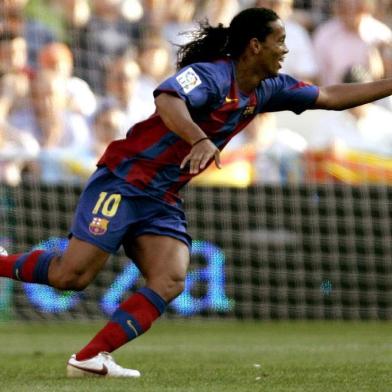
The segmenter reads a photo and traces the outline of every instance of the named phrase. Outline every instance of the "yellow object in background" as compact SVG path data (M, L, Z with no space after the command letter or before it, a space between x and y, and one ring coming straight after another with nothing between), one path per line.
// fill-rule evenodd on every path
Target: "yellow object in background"
M191 185L210 186L221 186L242 187L244 188L254 183L255 174L254 173L254 166L256 154L255 148L251 146L244 146L239 149L231 151L224 151L221 155L222 168L218 169L213 162L203 173L202 173L194 178L191 182Z
M201 174L193 179L191 183L193 185L218 186L246 187L252 184L254 176L253 171L253 164L245 159L223 165L221 170L212 165Z

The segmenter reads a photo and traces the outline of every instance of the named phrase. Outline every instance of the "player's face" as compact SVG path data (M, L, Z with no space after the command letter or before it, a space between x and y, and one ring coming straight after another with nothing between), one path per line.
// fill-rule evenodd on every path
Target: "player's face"
M259 54L260 65L263 69L264 73L268 76L275 76L279 71L282 66L284 60L284 56L288 53L288 49L285 43L286 34L284 25L282 21L279 19L269 24L272 28L272 33L267 36L264 42L261 43L261 50Z

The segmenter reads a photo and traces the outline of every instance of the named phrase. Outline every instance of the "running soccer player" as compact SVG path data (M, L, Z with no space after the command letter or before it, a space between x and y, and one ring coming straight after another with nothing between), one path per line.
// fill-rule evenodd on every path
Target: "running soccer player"
M201 25L193 40L179 49L178 72L158 86L154 93L157 111L150 118L133 126L125 139L112 142L98 163L98 168L88 182L81 196L71 230L72 237L64 255L42 250L0 257L0 276L31 282L45 284L64 290L83 290L103 267L109 255L123 246L127 255L133 259L146 280L146 286L122 302L109 321L85 347L71 357L67 366L68 376L92 374L116 377L138 377L140 372L123 368L115 363L110 353L148 330L153 322L163 313L167 304L182 292L189 259L191 240L186 231L186 222L178 192L187 182L213 162L220 168L219 154L224 146L260 112L290 110L298 114L307 109L325 109L340 110L363 104L392 94L392 79L362 84L344 84L321 88L298 81L287 75L278 73L288 49L285 44L285 28L277 14L268 9L248 8L234 17L229 27Z

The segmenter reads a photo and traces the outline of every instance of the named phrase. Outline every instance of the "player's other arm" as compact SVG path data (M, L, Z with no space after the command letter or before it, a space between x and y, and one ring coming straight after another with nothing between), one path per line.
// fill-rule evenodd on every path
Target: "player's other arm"
M214 157L216 165L220 168L219 150L209 139L205 133L193 120L185 103L182 99L166 93L160 93L155 99L156 108L158 113L167 127L187 142L192 146L190 153L185 157L181 164L181 168L184 168L189 161L191 174L196 174L207 165L210 160Z
M316 109L342 110L358 106L392 95L392 79L385 79L377 81L365 83L352 83L333 85L324 87L320 87L319 95L313 108Z

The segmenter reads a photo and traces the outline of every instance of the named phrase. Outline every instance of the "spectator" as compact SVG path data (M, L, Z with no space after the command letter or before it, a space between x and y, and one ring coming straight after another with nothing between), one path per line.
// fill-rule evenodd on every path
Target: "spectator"
M57 1L52 3L53 8L57 11L57 19L60 19L59 23L63 25L63 31L62 38L65 39L67 34L69 37L69 30L73 31L75 29L83 29L90 20L92 11L90 5L92 2L88 0L63 0L60 2ZM115 14L119 16L123 19L129 22L134 23L138 22L143 16L143 8L141 2L138 0L110 0L103 3L103 14L108 10L112 14L114 9ZM98 8L97 14L101 13ZM70 43L73 41L71 36ZM99 3L97 7L101 7Z
M159 32L165 24L167 20L168 16L168 11L167 4L168 2L164 0L143 0L143 6L144 12L143 17L141 21L142 26L144 27L145 31L154 31Z
M28 105L28 98L30 90L30 83L31 71L27 64L27 45L24 37L8 31L4 31L0 33L0 181L12 185L16 185L21 181L22 177L21 173L27 167L31 166L31 160L37 157L39 150L39 145L32 135L27 132L19 132L10 125L7 120L10 113L22 109Z
M339 112L324 112L320 113L319 124L316 125L317 132L313 132L312 136L309 140L309 148L312 150L322 150L331 149L340 152L347 150L353 150L377 154L387 156L392 156L392 113L389 111L373 103L370 103L362 106ZM349 69L343 77L343 82L348 83L356 83L370 81L372 80L370 73L360 66L356 66Z
M197 29L198 25L194 20L203 20L207 19L211 25L217 25L221 23L224 25L228 25L234 15L240 11L240 5L238 0L209 0L196 2L192 0L172 0L166 7L165 22L162 26L162 37L169 42L173 44L172 48L174 57L175 56L179 45L183 45L187 43L193 38L191 34L186 34Z
M92 141L88 148L76 157L72 152L68 151L62 155L63 164L68 168L70 175L78 177L82 180L90 176L95 169L97 160L104 152L109 143L114 140L117 139L124 122L124 114L121 109L112 103L105 103L98 108L92 119Z
M13 32L15 35L24 37L27 43L28 53L28 62L31 67L35 68L37 64L37 55L40 48L46 44L55 41L56 39L54 32L38 21L27 19L25 15L24 10L28 0L0 0L0 30Z
M0 31L0 76L10 72L22 71L30 73L30 69L27 64L27 44L23 36L15 34L11 31Z
M102 95L104 92L105 69L108 63L116 56L123 54L126 50L135 45L139 37L139 28L137 23L131 23L122 16L121 1L117 0L100 0L93 3L91 16L86 25L81 29L75 29L74 33L78 43L77 47L73 47L76 51L74 52L75 66L75 74L88 83L95 93Z
M239 12L241 8L239 0L206 0L203 5L202 9L198 12L198 18L201 19L208 18L210 25L216 25L220 23L227 27L235 14ZM248 5L251 6L251 4Z
M264 113L259 115L239 134L231 141L227 148L231 151L238 151L241 149L253 149L254 153L253 172L253 183L277 183L298 182L303 179L302 160L302 155L305 151L307 147L307 143L303 136L286 128L278 128L275 113Z
M40 159L42 180L51 182L62 181L67 179L59 163L59 159L58 155L66 149L72 150L73 154L78 155L78 151L85 150L88 146L90 142L90 132L85 118L79 114L67 111L67 96L66 81L61 77L55 73L50 71L39 71L36 76L32 81L31 88L30 103L26 107L14 112L9 115L8 122L17 132L25 132L32 136L39 144L41 148Z
M0 127L0 183L5 183L12 186L18 185L22 179L22 173L27 167L31 167L32 163L38 156L40 147L36 139L32 135L27 132L14 132L14 129L6 124L2 124Z
M211 6L211 20L214 20L218 23L222 23L226 26L230 26L229 25L233 17L244 8L247 6L241 6L241 0L219 0L215 1L209 0L206 2L209 9ZM248 7L252 6L252 3L249 1Z
M142 0L122 0L121 2L120 9L121 15L127 20L132 23L135 23L140 21L143 16L144 10L143 12L143 7L141 1Z
M294 0L294 11L293 18L299 23L311 34L314 32L315 28L325 21L331 17L332 11L332 0Z
M376 6L374 12L374 16L378 19L380 20L387 25L390 26L392 25L392 2L389 0L377 0Z
M168 42L163 39L159 36L151 36L140 44L138 51L137 58L141 73L139 77L138 90L138 95L148 103L150 112L150 104L152 104L153 96L153 91L159 83L164 80L172 69L171 67L173 63L170 48Z
M319 62L321 81L323 85L337 83L342 79L344 74L348 68L354 65L361 65L370 70L373 77L377 79L384 75L383 54L387 53L386 48L389 48L392 43L392 34L391 29L372 16L370 12L369 1L365 0L335 0L335 17L321 25L315 33L314 40L314 44L316 52L316 56ZM385 61L389 61L386 56L384 56Z
M256 6L259 7L271 8L281 17L285 24L286 34L286 44L290 52L286 56L281 72L289 74L299 79L309 81L315 83L318 79L318 66L315 55L310 35L306 29L291 17L293 13L293 0L256 0Z
M27 98L29 94L30 84L30 78L32 74L31 70L27 65L27 45L24 37L20 35L15 35L13 32L5 31L0 33L0 124L4 124L9 113L16 109L24 107L27 103Z
M87 23L90 17L90 9L89 5L88 0L64 0L61 2L63 9L63 14L65 18L69 25L75 27L80 27L78 28L84 27Z
M53 71L57 73L66 80L68 96L68 106L70 110L80 113L86 116L92 115L96 108L96 100L95 96L86 82L77 77L73 76L73 58L72 53L68 46L62 43L52 43L41 48L38 58L38 62L41 69L45 69Z
M140 74L141 74L140 68L136 61L131 57L127 56L119 56L109 65L106 78L107 94L104 100L105 104L111 103L116 105L121 109L124 114L124 122L121 128L121 133L119 136L124 137L128 129L137 122L145 119L153 113L155 109L152 93L148 101L138 93L137 95Z
M255 117L249 125L232 139L225 149L221 156L222 167L220 170L213 166L191 181L193 185L214 185L244 187L254 184L298 182L304 178L303 155L307 147L307 143L303 136L286 128L278 128L275 113L262 113Z
M93 123L93 145L92 150L95 157L95 162L104 152L109 143L118 138L119 132L124 121L124 114L119 107L112 104L108 104L106 105L102 105L97 111L94 116Z
M70 48L79 48L78 32L86 26L91 16L91 9L89 4L89 0L61 0L63 1L50 2L49 5L52 9L52 11L55 15L54 19L55 19L59 33L59 40L67 43ZM42 8L40 8L40 13L42 13Z
M189 42L190 38L185 32L194 31L197 26L194 19L196 8L195 2L191 0L171 0L167 7L167 12L165 24L162 27L162 35L163 39L172 44L173 54L173 58L174 60L178 46Z

